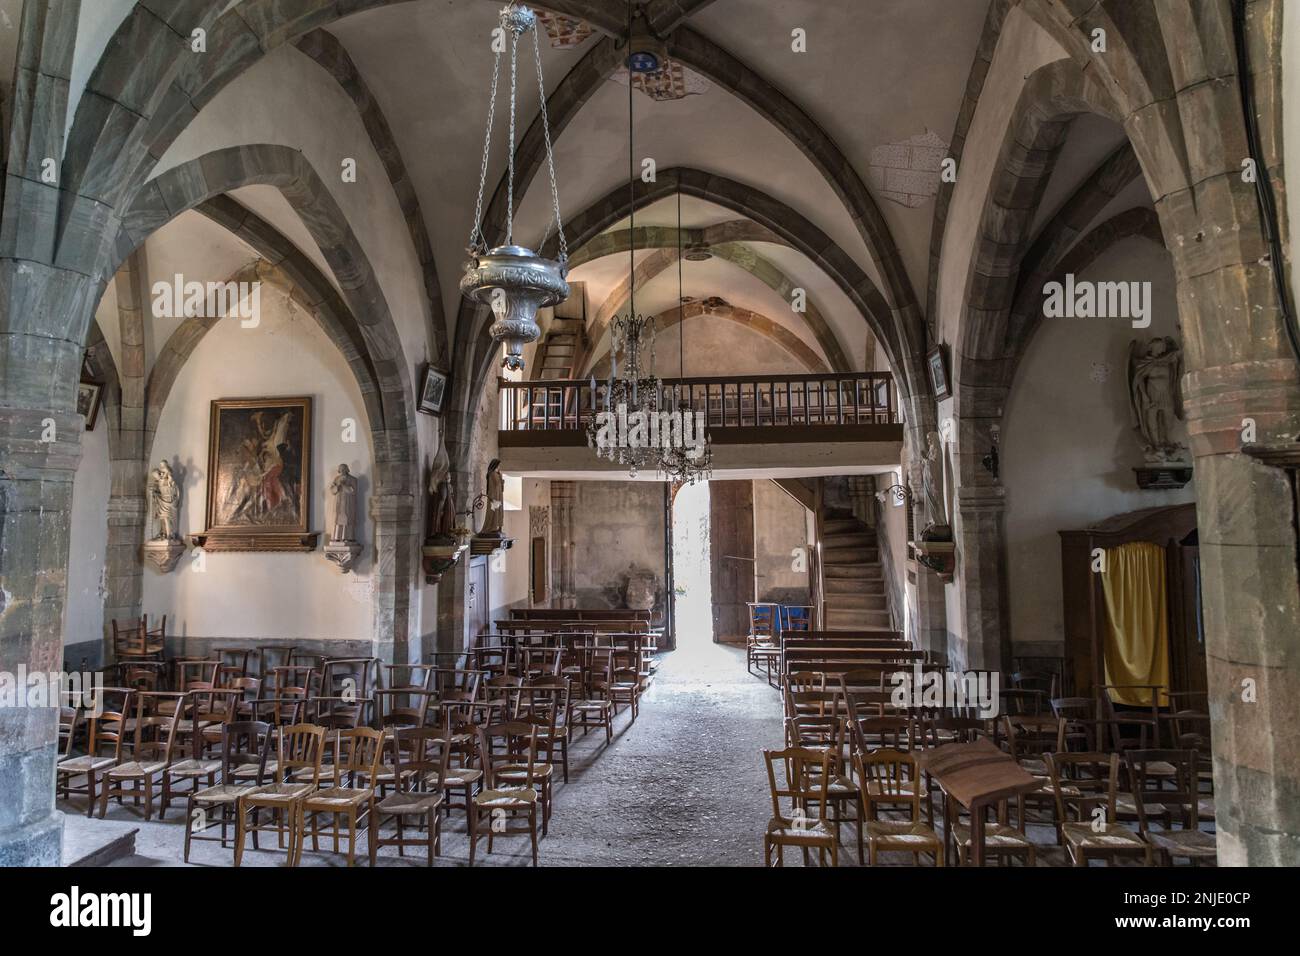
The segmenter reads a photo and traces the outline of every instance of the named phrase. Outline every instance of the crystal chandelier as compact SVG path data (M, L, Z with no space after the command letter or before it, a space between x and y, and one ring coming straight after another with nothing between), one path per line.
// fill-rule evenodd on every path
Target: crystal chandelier
M611 366L606 388L603 416L597 408L587 429L588 445L595 448L598 457L617 462L628 467L629 476L635 478L640 470L659 468L659 447L651 438L651 421L657 425L659 412L668 408L666 390L654 372L656 327L653 316L647 317L630 311L628 315L615 318L611 323ZM596 382L593 374L591 385L594 400Z
M568 253L560 213L535 14L527 6L510 2L501 11L494 46L496 50L475 216L468 247L470 258L460 285L461 293L471 301L490 307L496 319L489 331L494 342L505 344L504 368L515 370L524 368L523 347L541 337L535 317L539 308L556 305L568 297L570 290L566 281ZM559 250L559 260L547 260L531 250L514 244L513 231L518 40L529 31L533 32L542 124ZM501 56L508 36L510 44L510 83L506 243L490 249L482 232L483 202L491 143Z
M680 442L665 444L657 469L669 480L693 485L698 481L708 481L712 474L712 447L706 431L705 414L696 418L690 397L689 387L681 382L671 388L671 407L675 408L679 416ZM678 246L679 310L678 332L679 344L679 377L684 380L686 376L684 361L684 339L685 335L682 267L684 251L682 241L681 191L677 190L677 242Z

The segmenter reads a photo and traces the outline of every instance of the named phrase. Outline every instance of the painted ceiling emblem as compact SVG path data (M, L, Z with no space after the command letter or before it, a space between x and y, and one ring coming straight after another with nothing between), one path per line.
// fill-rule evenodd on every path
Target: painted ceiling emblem
M553 48L562 49L570 49L580 45L594 33L592 27L585 21L542 11L536 11L537 18L543 23Z
M634 88L657 101L679 100L688 96L703 94L711 88L711 83L698 73L672 60L666 60L658 70L649 73L637 72L633 79ZM612 79L621 84L628 83L628 72L625 67L610 75Z
M879 146L872 150L869 166L869 178L872 189L879 196L909 208L915 208L934 198L938 194L943 159L948 155L948 144L932 131L925 132L896 143Z

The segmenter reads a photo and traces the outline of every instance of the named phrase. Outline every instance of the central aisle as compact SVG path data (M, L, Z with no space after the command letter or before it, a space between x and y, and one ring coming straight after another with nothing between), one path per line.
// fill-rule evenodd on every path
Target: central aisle
M617 719L615 743L596 756L581 742L575 749L582 767L558 793L550 836L542 844L542 864L649 865L762 865L762 835L772 811L761 749L779 747L783 738L780 704L776 691L745 670L745 649L704 642L692 647L685 635L680 650L664 655L656 679L642 701L639 719L628 728L622 715Z

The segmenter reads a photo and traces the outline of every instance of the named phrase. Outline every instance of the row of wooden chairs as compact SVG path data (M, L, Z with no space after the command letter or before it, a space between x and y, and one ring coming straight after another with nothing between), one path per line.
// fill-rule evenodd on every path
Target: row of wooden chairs
M765 862L783 864L783 847L796 847L836 862L840 825L854 807L861 860L865 838L873 864L880 852L928 853L940 864L949 845L960 863L971 854L974 827L955 819L947 826L941 842L934 822L932 781L919 770L918 753L952 743L1003 736L1010 754L1035 775L1040 787L1017 800L1016 826L1008 825L1008 806L1000 807L998 821L984 826L984 851L998 859L1019 857L1033 866L1037 847L1025 836L1026 806L1045 805L1068 858L1078 866L1095 857L1136 856L1150 864L1153 854L1166 863L1180 857L1198 864L1214 858L1214 835L1201 831L1204 770L1195 748L1153 749L1140 738L1122 752L1095 749L1088 744L1103 737L1081 735L1078 722L1060 716L1048 737L1042 724L1020 716L984 721L968 714L915 708L887 713L877 690L861 711L862 683L870 682L874 672L836 674L828 691L828 675L795 674L786 683L787 748L765 753L774 813L765 838ZM903 818L881 822L877 813L882 804ZM1030 723L1037 736L1018 730L1018 721ZM1120 822L1125 815L1136 821L1136 830Z

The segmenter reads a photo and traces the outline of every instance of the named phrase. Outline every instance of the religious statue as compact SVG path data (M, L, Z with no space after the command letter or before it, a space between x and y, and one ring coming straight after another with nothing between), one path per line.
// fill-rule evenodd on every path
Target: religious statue
M454 538L457 526L454 501L454 486L451 479L449 462L445 447L440 447L431 470L429 490L432 497L431 520L431 536L435 538Z
M340 464L329 489L334 497L334 506L333 529L330 537L332 542L351 542L355 540L356 516L357 479L350 474L347 464Z
M932 537L949 541L951 533L943 498L942 472L943 468L943 452L939 432L930 431L927 437L927 452L922 459L922 483L928 520L928 524L922 533L929 532Z
M1146 462L1156 464L1187 460L1187 447L1175 440L1172 434L1174 420L1183 418L1180 384L1182 373L1182 351L1172 337L1155 337L1144 345L1137 339L1130 343L1128 371L1129 379L1131 422L1142 439Z
M362 551L362 546L357 537L357 514L358 482L346 464L340 464L329 486L330 493L333 497L333 516L332 529L324 551L327 560L336 565L343 574L349 573Z
M154 470L150 472L148 486L151 515L155 525L153 540L168 541L181 540L177 530L182 494L182 490L167 462L163 459Z
M485 502L485 514L482 527L479 532L479 536L493 536L498 537L502 535L504 512L504 477L499 469L499 459L493 459L489 464L486 477L484 498Z

